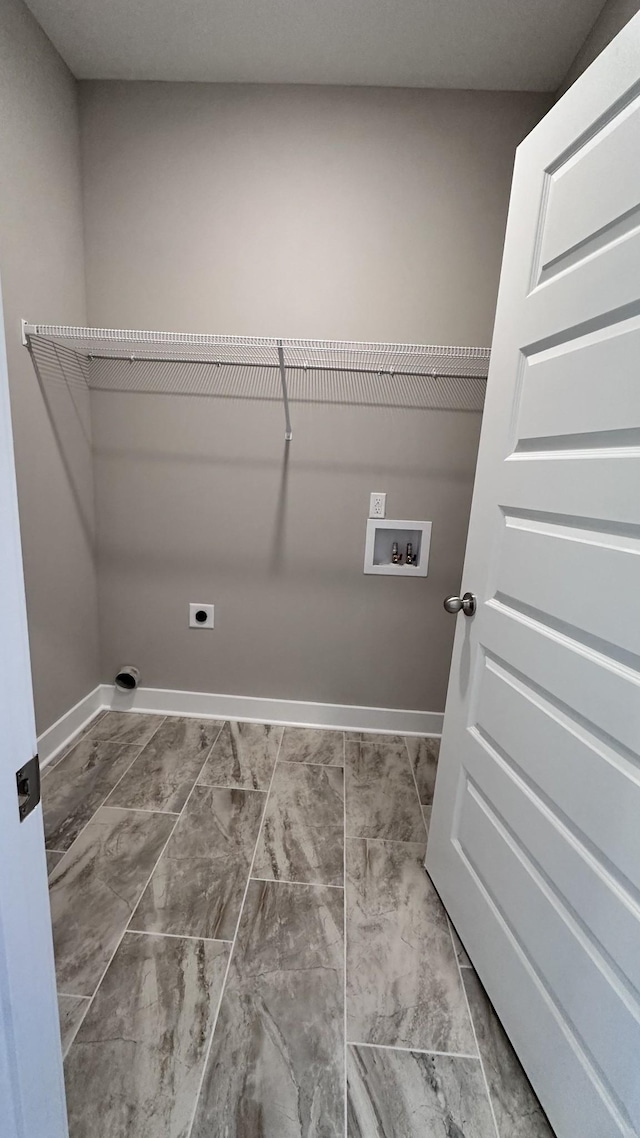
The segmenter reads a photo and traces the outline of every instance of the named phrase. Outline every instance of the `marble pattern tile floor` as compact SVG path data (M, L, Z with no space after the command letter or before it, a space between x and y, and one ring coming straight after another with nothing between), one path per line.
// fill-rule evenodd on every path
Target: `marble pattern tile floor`
M279 759L282 761L337 766L344 766L344 732L332 730L297 728L285 727Z
M48 850L47 848L46 853L47 869L48 875L50 875L58 862L64 855L64 851Z
M225 724L200 775L199 782L206 785L230 787L267 791L270 783L283 734L283 728L249 723L230 722Z
M223 1132L226 1138L247 1138L251 1135L290 1138L312 1135L335 1138L343 1134L344 1042L344 988L343 903L341 891L313 886L251 880L248 892L192 1131L192 1138L206 1138Z
M51 910L58 989L65 994L92 996L125 930L152 870L175 824L174 816L102 806L54 869L49 878Z
M345 759L346 837L396 840L404 842L426 842L426 829L410 763L404 742L397 744L392 736L389 745L380 742L361 744L356 749L350 748Z
M445 911L423 867L425 844L352 839L347 841L347 1028L350 1042L477 1056L473 1032Z
M58 1005L60 1024L60 1030L63 1056L66 1055L78 1029L91 1003L91 997L73 996L58 994Z
M43 813L46 845L50 849L64 852L68 849L88 822L140 753L139 748L85 736L60 762L46 780L46 794L43 800Z
M347 1061L348 1091L347 1136L351 1138L411 1138L418 1135L464 1138L495 1138L495 1130L479 1060L374 1047L349 1047Z
M440 737L407 737L406 742L410 760L414 771L420 801L423 806L430 806L433 800L440 745Z
M174 812L182 810L197 777L202 769L223 727L221 722L191 718L167 718L132 764L109 796L109 804L134 808Z
M266 797L262 792L196 785L188 801L163 854L153 872L130 926L138 931L233 940L252 858L259 831Z
M253 874L258 878L343 886L344 842L343 837L344 819L343 769L332 766L312 766L301 764L279 763L275 772L269 800L255 856Z
M184 1134L191 1117L228 962L229 946L218 941L135 935L127 931L73 1042L66 1064L65 1075L70 1134L84 1138L121 1138L125 1135L156 1136Z
M106 711L96 718L56 761L42 785L70 1138L329 1138L553 1138L553 1133L422 865L438 761L438 740Z
M531 1087L508 1039L472 966L468 963L461 973L475 1027L480 1052L483 1062L500 1138L553 1138L553 1132Z

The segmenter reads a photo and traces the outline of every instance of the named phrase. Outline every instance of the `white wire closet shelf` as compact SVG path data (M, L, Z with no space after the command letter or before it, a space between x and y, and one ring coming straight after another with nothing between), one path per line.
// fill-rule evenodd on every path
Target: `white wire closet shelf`
M410 409L482 411L490 354L486 348L177 333L89 328L59 325L30 324L24 321L23 338L41 379L52 369L63 372L68 382L72 374L93 390L152 394L283 400L287 439L291 439L290 402L323 402Z

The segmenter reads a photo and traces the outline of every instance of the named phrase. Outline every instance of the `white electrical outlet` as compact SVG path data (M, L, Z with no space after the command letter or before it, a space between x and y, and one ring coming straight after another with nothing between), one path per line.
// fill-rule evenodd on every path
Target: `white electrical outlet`
M189 603L189 627L201 629L212 629L214 626L214 604L207 604Z
M370 501L369 518L384 519L386 514L386 492L372 492L370 496Z

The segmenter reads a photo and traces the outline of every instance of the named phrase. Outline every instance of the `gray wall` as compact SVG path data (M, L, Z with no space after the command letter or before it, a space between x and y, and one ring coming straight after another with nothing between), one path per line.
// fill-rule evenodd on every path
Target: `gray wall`
M640 9L640 0L607 0L600 14L572 64L559 90L558 95L564 93L597 57L626 24Z
M20 319L73 322L85 320L84 275L77 97L75 81L21 0L0 0L0 273L3 289L18 486L37 722L42 731L98 683L97 601L93 543L94 512L87 394L74 382L65 382L59 370L42 392L27 354L20 341Z
M95 444L103 679L111 679L118 664L135 663L150 686L441 711L444 703L454 621L442 611L442 597L459 586L479 427L479 414L294 403L294 440L284 463L281 406L266 400L218 400L94 394L92 407ZM550 105L548 96L506 93L87 82L81 85L88 317L96 325L236 333L486 345L490 344L514 149ZM362 576L362 565L369 490L388 491L388 516L433 519L432 561L428 580L409 582ZM187 629L188 601L216 603L216 630L198 633Z

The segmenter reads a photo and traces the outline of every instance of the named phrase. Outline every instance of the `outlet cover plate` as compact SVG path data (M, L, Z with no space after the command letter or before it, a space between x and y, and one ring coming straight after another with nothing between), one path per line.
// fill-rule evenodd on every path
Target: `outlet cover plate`
M373 519L384 519L386 514L386 492L372 492L370 495L369 517Z
M214 604L209 604L189 603L189 627L200 629L213 629L214 625ZM206 619L202 619L202 614L206 614Z

